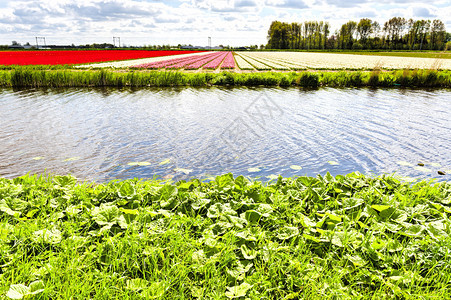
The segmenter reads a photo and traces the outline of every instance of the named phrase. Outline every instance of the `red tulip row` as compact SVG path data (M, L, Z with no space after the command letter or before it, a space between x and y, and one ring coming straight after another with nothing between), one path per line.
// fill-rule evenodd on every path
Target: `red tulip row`
M49 51L43 50L27 51L0 51L0 65L50 65L79 64L111 61L135 59L185 54L196 53L201 51L159 51L137 50L53 50Z
M232 52L227 52L227 55L224 60L222 64L221 69L235 69L235 61Z

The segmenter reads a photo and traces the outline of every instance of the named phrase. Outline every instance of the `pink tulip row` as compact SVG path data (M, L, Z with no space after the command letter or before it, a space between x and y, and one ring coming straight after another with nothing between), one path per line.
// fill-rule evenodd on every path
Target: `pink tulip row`
M166 69L180 69L182 68L190 70L193 69L197 69L209 61L217 57L219 53L212 53L204 55L192 57L188 60L180 62L176 64L168 66L166 66Z
M208 53L203 55L186 57L160 61L146 64L142 64L133 66L133 68L162 69L160 68L173 69L183 69L191 70L198 69L202 67L205 69L216 69L223 62L221 69L235 69L235 63L232 52L216 52L214 53Z
M156 69L173 67L176 68L180 68L187 64L189 64L193 62L201 59L208 56L209 57L217 54L215 53L204 54L206 55L197 56L193 56L180 58L176 58L168 60L166 60L150 63L133 66L133 68L139 68Z
M189 70L193 70L198 69L205 65L211 61L215 60L223 54L221 53L214 53L214 55L210 56L203 56L202 59L198 60L184 66L184 69Z
M228 53L229 52L221 52L221 55L220 55L203 66L203 69L217 69Z
M235 69L235 61L232 52L227 52L227 55L224 60L222 64L221 69Z

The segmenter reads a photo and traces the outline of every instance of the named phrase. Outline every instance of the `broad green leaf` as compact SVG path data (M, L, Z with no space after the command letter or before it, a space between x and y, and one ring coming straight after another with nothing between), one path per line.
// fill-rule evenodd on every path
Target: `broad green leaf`
M124 213L124 214L133 215L137 215L139 214L139 210L135 209L128 209L120 208L120 211Z
M38 281L31 282L29 286L30 292L29 294L32 295L36 295L43 292L45 288L44 283L42 280L36 280Z
M336 246L341 247L343 247L347 242L347 234L344 232L334 232L333 236L332 237L331 243Z
M68 206L65 210L65 212L68 216L73 217L77 215L82 211L79 207L74 205L72 205Z
M54 176L52 180L57 186L65 188L72 187L76 184L77 180L76 178L70 175L65 175L67 176Z
M245 282L238 286L228 287L227 288L228 291L225 292L225 296L229 298L229 299L233 299L243 297L247 296L246 295L248 290L252 288L254 286L249 284Z
M165 209L172 209L177 205L177 201L178 189L174 186L170 184L165 184L159 191L157 195L160 201L160 206Z
M131 199L136 193L134 186L129 182L131 181L125 181L121 186L118 192L118 196L121 198Z
M303 237L307 240L309 240L316 243L320 243L321 241L320 239L314 236L309 235L307 234L303 234Z
M24 299L22 298L30 293L30 288L22 284L14 284L12 285L11 285L6 295L8 298L13 299Z
M256 258L257 256L257 251L254 250L247 247L246 244L242 244L240 248L242 254L244 258L248 260L252 260Z
M207 212L207 217L210 218L217 218L221 216L222 215L230 215L235 216L237 215L236 211L232 209L229 203L224 204L218 203L215 204L211 206L210 206Z
M386 245L386 249L390 252L395 252L402 251L404 247L402 245L398 240L390 240Z
M61 242L62 238L62 234L60 230L54 228L52 229L44 229L36 231L33 233L32 240L37 243L60 244L59 243Z
M126 281L126 288L130 290L137 291L137 292L142 290L149 286L149 282L147 280L139 278L135 278L137 279L130 279Z
M191 187L195 185L193 182L184 182L182 183L177 186L179 190L180 189L189 190Z
M92 217L95 222L100 226L109 225L115 224L118 220L118 219L121 214L121 213L118 207L114 205L110 204L106 204L102 203L99 207L95 207L91 212Z
M227 220L234 226L241 229L245 227L248 223L245 219L238 217L234 216L226 215Z
M162 161L158 164L160 165L162 165L169 164L171 161L171 159L167 159Z
M140 295L145 299L160 299L164 294L166 290L166 282L162 281L158 282L152 282L148 288L142 291Z
M227 222L219 221L210 226L211 232L215 235L221 235L225 233L233 227L233 224L231 224Z
M316 222L314 222L309 218L301 213L298 213L296 216L296 218L299 222L304 228L310 228L315 226L316 224Z
M340 222L342 222L342 218L341 216L337 216L333 214L327 212L326 215L331 221L339 223Z
M211 201L210 199L202 198L198 199L196 199L191 205L194 210L198 210L207 206Z
M206 262L207 258L205 254L203 249L193 252L192 256L192 260L197 263L200 264L204 264Z
M363 205L364 204L364 200L359 198L351 197L350 198L346 198L344 199L342 204L344 208L348 209L346 210L356 208Z
M21 200L17 198L9 198L9 197L4 199L0 199L0 211L4 211L3 212L12 216L18 216L27 208L28 204L26 201Z
M398 233L405 235L413 237L419 237L424 229L422 225L421 225L415 224L417 225L412 225L407 228L403 231L401 231Z
M411 167L415 166L413 164L405 161L399 161L396 163L402 166L406 166Z
M246 241L254 242L257 241L257 238L255 234L248 230L244 230L246 231L242 231L235 233L235 236L242 239Z
M392 207L389 205L373 205L370 207L379 212L381 212L385 210L389 209Z
M352 263L353 263L354 267L364 267L362 266L366 265L366 261L358 255L349 255L345 257Z
M149 162L143 161L145 162L131 162L126 165L133 166L149 166L152 164Z
M262 216L263 215L259 212L254 210L249 210L244 213L244 217L250 224L254 224L258 223Z
M259 172L262 170L260 168L256 167L254 168L248 168L248 172L251 173Z
M294 170L302 170L302 167L298 165L291 165L290 168Z
M286 226L278 230L276 235L278 239L282 240L286 240L296 236L299 235L299 229L296 227L292 227Z

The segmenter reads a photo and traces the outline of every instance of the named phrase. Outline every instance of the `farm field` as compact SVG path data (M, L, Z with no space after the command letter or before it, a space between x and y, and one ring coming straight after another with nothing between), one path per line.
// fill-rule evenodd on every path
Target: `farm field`
M99 62L124 60L128 60L141 58L158 57L200 52L198 51L158 51L124 50L98 50L60 51L54 50L56 51L0 51L0 65L64 65L81 64Z
M314 70L366 70L381 69L386 70L409 69L443 69L447 70L451 69L451 60L447 59L440 59L416 57L394 56L362 55L334 53L306 52L257 52L246 51L246 52L215 52L200 53L181 57L160 58L153 60L122 62L114 62L103 64L93 64L92 67L104 67L125 68L129 67L142 69L163 70L161 69L174 70L200 70L228 69L238 71L290 71L305 70L309 69ZM220 65L227 55L228 65L224 64Z
M333 53L315 52L285 52L243 51L239 52L223 51L219 52L183 51L163 51L109 50L85 51L10 51L0 52L0 65L50 65L54 66L63 65L73 65L77 68L130 68L147 70L176 70L199 71L228 70L240 72L257 71L287 71L310 70L370 70L379 69L386 70L409 69L436 69L451 70L451 61L446 54L434 54L437 58L431 58L432 54L420 53L411 53L412 56L404 56L408 54L396 52L391 53L379 52L374 53L368 52Z
M378 68L387 70L400 69L451 69L451 60L444 59L410 57L380 56L374 55L362 55L331 53L285 52L237 52L236 54L249 63L258 70L265 70L269 69L278 70L323 69L335 70L338 69L361 69L365 70Z

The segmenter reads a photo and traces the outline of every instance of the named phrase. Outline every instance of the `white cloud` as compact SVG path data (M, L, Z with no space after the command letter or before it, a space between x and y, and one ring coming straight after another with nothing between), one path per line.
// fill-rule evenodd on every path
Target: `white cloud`
M361 18L370 18L382 24L392 17L397 16L408 18L440 18L448 27L451 32L451 3L447 0L433 0L425 3L421 0L294 0L127 0L2 0L0 7L0 44L9 44L13 39L22 42L32 42L35 36L46 36L50 44L81 44L99 42L111 42L111 37L120 34L123 43L136 45L151 44L172 44L185 43L206 45L208 35L213 37L213 44L245 45L266 43L266 35L271 21L301 22L310 20L327 21L332 25L332 32L349 20L357 21Z

